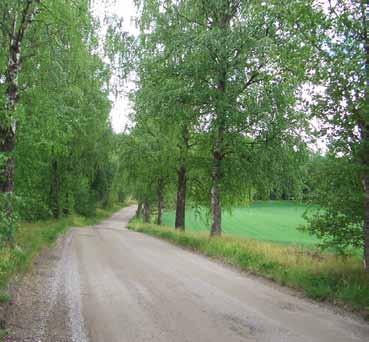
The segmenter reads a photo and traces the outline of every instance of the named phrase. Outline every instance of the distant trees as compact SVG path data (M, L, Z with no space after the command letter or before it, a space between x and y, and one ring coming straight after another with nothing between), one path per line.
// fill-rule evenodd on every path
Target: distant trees
M162 224L162 214L164 207L164 201L165 195L172 181L171 178L174 172L173 149L176 147L171 145L163 131L160 131L160 125L153 125L149 118L145 121L140 121L129 135L122 135L124 143L120 146L120 159L122 160L121 173L128 190L135 196L139 203L138 215L141 215L140 209L143 209L144 219L147 223L150 219L153 207L155 207L157 215L155 220L157 224Z

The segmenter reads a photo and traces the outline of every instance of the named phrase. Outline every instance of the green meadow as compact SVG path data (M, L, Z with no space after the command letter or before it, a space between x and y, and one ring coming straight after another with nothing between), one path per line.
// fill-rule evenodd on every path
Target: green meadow
M222 225L224 234L239 237L244 237L264 241L276 242L285 244L314 245L318 243L317 238L299 230L297 228L305 223L303 215L308 206L300 203L289 201L273 201L263 202L259 201L245 207L234 208L230 211L224 211L222 215ZM209 212L205 209L188 209L186 213L186 229L190 231L200 232L201 231L209 231L210 227ZM163 224L167 226L174 226L175 216L175 211L166 211L163 217Z

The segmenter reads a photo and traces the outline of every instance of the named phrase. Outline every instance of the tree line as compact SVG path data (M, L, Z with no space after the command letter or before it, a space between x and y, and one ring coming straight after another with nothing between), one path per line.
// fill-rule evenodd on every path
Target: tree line
M89 0L68 1L60 0L3 0L0 4L0 208L0 233L1 243L12 244L18 219L36 220L52 217L56 218L74 211L87 216L93 216L97 205L108 206L116 199L120 191L117 179L118 161L116 154L117 138L112 131L109 120L111 105L109 98L109 81L111 72L98 53L98 23L92 18Z
M135 42L135 57L132 63L138 84L132 95L134 107L132 130L121 135L120 153L122 180L139 201L139 210L148 222L153 208L157 215L156 222L160 225L163 207L173 205L176 211L176 229L185 229L185 204L208 206L211 219L211 236L221 235L221 210L258 198L287 198L302 199L317 205L307 213L307 230L321 237L325 244L344 250L351 246L363 248L366 268L369 264L369 38L368 33L369 4L366 0L318 2L311 0L278 1L226 0L193 0L173 1L148 0L138 2L140 33ZM311 147L316 139L324 139L325 155L314 152Z
M92 216L97 205L108 206L116 199L130 192L137 200L146 222L155 211L156 221L160 225L164 207L174 206L176 213L175 228L185 229L185 209L188 205L209 207L212 237L222 234L222 210L257 199L269 198L302 199L316 205L306 214L308 222L306 229L320 237L325 244L343 251L353 246L363 248L367 269L369 262L369 46L368 26L369 5L367 0L340 0L324 2L309 0L276 1L228 0L138 0L140 35L132 38L122 31L118 21L109 27L104 52L111 63L102 60L99 25L92 16L89 0L1 0L0 7L0 242L12 244L17 219L38 219L63 216L73 211ZM134 108L132 129L118 135L113 133L109 122L110 102L108 97L112 72L124 78L130 69L136 77L136 90L131 94ZM311 150L314 139L324 139L326 152L322 155Z

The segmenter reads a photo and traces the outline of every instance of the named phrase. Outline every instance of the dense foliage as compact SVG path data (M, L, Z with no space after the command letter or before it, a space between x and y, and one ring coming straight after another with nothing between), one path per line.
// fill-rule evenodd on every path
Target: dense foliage
M171 162L159 167L153 165L148 157L144 163L151 177L162 178L175 184L159 188L171 190L177 189L177 204L176 227L184 229L184 210L187 196L194 203L208 206L212 212L212 235L221 234L221 207L228 207L252 198L255 191L262 197L268 197L272 190L277 196L287 192L292 196L299 193L301 171L299 164L304 158L306 148L300 134L307 125L306 117L296 107L296 94L305 74L304 62L311 53L295 35L289 17L274 15L283 7L271 4L248 1L225 1L145 1L142 6L141 21L142 32L138 40L138 56L136 66L138 85L134 98L135 107L133 136L139 136L146 141L144 137L155 132L157 144L148 144L145 151L151 156L159 144L162 153L171 155ZM147 188L151 178L134 173L137 183ZM296 11L288 14L294 16L306 9L301 5Z
M312 113L321 125L321 130L318 134L327 138L328 155L326 159L317 164L315 193L313 198L315 203L319 204L321 209L309 215L310 224L308 229L319 236L324 238L325 242L341 249L350 246L364 246L364 258L367 268L369 267L369 107L369 6L367 1L363 0L348 1L344 0L327 2L321 22L324 29L318 36L308 37L317 52L319 67L315 69L312 81L317 86L311 106Z
M176 210L175 227L185 230L185 208L189 204L208 208L211 219L211 235L222 234L222 210L257 199L307 199L315 205L308 215L308 230L321 238L324 244L344 249L364 246L364 258L369 265L369 35L368 30L369 6L367 0L338 0L325 2L310 0L275 1L229 0L136 0L140 33L136 38L123 31L119 17L110 18L103 44L99 43L99 27L93 18L88 0L2 0L0 4L0 179L0 233L2 241L12 244L17 216L27 219L55 217L74 211L87 216L93 216L97 205L108 206L115 199L131 194L139 201L138 214L143 210L145 220L149 222L151 214L157 213L156 222L161 224L163 207L172 205ZM116 92L130 73L134 79L132 128L119 135L113 133L109 123L111 74ZM316 136L325 139L325 156L317 156L309 150L312 123L320 127Z
M90 14L89 1L79 0L72 3L68 1L29 1L1 1L0 8L1 21L0 40L0 106L1 120L0 124L1 154L1 182L15 185L2 190L2 212L0 223L2 241L11 240L14 233L14 220L16 216L29 220L59 216L74 211L87 216L94 216L96 205L109 206L116 194L115 178L118 170L118 162L115 153L116 140L109 123L110 102L108 96L109 70L97 54L97 26ZM14 46L8 44L9 40L13 42Z
M321 240L323 247L332 247L344 253L350 247L361 248L363 243L363 226L364 209L362 205L363 201L363 194L359 170L354 167L351 159L342 157L340 159L330 155L325 157L319 156L315 156L308 165L309 192L307 197L308 201L316 205L305 213L308 223L307 229L317 235Z
M184 230L186 201L209 208L212 222L211 235L221 234L221 209L256 199L309 199L314 205L307 215L309 223L307 229L321 238L324 245L334 246L342 251L347 248L364 246L365 258L369 262L368 125L368 77L369 73L368 4L363 0L350 1L340 0L324 3L313 1L266 2L221 0L213 1L170 1L148 0L139 2L141 33L137 40L135 66L137 88L133 97L135 108L133 119L135 126L131 133L135 140L150 141L146 136L155 135L156 143L142 145L146 152L138 157L145 168L145 173L131 172L137 189L145 188L146 194L138 189L143 203L158 201L158 223L160 219L163 197L176 204L176 227ZM326 141L327 155L315 158L305 145L312 138L311 123L318 124L320 130L315 134ZM153 166L151 156L159 152L167 163ZM150 184L165 184L158 193ZM130 174L130 162L125 168Z

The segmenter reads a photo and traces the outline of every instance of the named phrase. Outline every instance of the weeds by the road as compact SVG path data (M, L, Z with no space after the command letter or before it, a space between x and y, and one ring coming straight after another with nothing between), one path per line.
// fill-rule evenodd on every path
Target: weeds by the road
M158 226L151 224L145 224L134 220L129 224L129 228L136 231L146 233L166 240L189 249L223 261L239 268L273 280L280 284L301 290L309 297L321 301L327 301L360 311L365 317L369 319L369 275L364 272L359 258L353 257L344 258L336 255L299 247L286 246L249 239L230 237L209 238L206 233L180 232L176 231L172 228Z
M72 215L56 220L48 220L30 223L26 222L22 222L19 227L16 234L16 248L0 248L0 301L5 302L11 300L10 296L6 293L6 287L11 277L15 274L26 270L35 256L39 254L42 249L53 244L56 240L58 236L65 232L70 227L78 227L89 226L97 223L104 219L109 217L115 212L125 206L123 204L119 205L115 205L108 209L97 209L96 216L92 218L88 218L76 215Z

